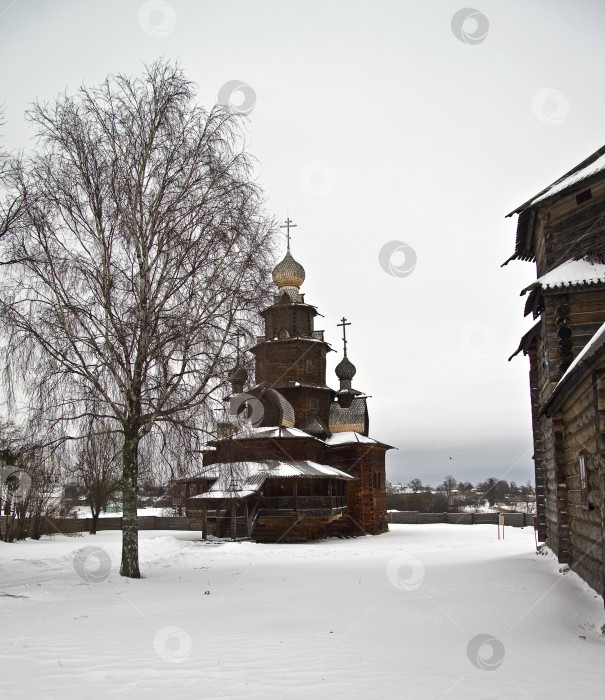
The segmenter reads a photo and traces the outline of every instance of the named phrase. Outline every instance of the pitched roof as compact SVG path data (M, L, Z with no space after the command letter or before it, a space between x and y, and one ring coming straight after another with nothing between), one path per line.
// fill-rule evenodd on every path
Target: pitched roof
M347 431L343 432L334 433L325 440L325 443L330 447L341 445L361 443L360 444L376 445L392 449L392 447L354 431Z
M354 397L349 407L341 407L338 402L334 402L330 405L329 422L330 430L334 433L338 433L355 431L362 434L368 432L368 415L366 397Z
M242 462L224 463L213 465L217 470L218 476L215 482L207 492L191 497L193 499L221 500L239 498L245 498L257 492L265 481L269 479L298 478L333 478L352 481L354 477L332 466L317 463L309 460L294 461L265 460L258 462Z
M232 440L241 441L246 440L269 439L283 438L320 440L321 439L294 427L277 426L257 427L251 425L244 427L230 436L207 442L211 447L218 444L223 440Z
M559 381L560 384L566 377L574 372L576 367L580 366L584 361L589 359L595 355L599 349L605 345L605 322L594 335L591 339L577 356L568 368Z
M520 213L555 196L560 196L574 189L578 189L585 186L590 178L605 171L605 147L604 145L587 158L527 201L508 214L507 217Z
M591 261L587 258L583 258L579 260L570 259L542 276L522 291L521 295L535 288L547 289L605 283L605 264Z
M557 409L575 388L579 382L600 363L605 360L605 323L603 323L591 339L577 356L560 379L542 410L547 415L551 415L553 410Z
M515 252L502 264L504 265L515 259L530 261L535 261L534 236L538 218L536 214L535 205L542 204L550 200L561 197L575 190L588 187L594 180L602 178L605 171L605 147L604 145L587 158L530 199L518 207L507 215L519 214L515 246Z

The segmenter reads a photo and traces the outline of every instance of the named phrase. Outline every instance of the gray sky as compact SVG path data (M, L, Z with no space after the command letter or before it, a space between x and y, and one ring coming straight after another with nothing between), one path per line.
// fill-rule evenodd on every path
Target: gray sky
M248 136L271 212L284 220L288 211L297 224L291 251L308 272L302 291L324 316L318 325L337 351L330 357L329 383L338 386L332 371L342 354L338 321L344 314L352 323L348 330L349 356L359 369L353 385L369 394L371 436L399 447L387 456L387 475L393 482L417 477L436 485L447 473L472 482L491 476L522 482L533 476L527 357L506 361L533 320L524 318L520 290L535 278L534 264L518 262L499 268L513 251L517 219L504 216L604 143L605 3L595 1L518 0L480 2L467 11L459 0L424 2L333 0L276 1L108 0L0 0L1 97L5 107L4 143L13 149L32 146L22 112L33 99L51 99L60 91L100 83L108 73L140 74L143 64L161 56L180 59L187 76L199 85L199 103L209 106L228 95L231 80L250 86L231 93L232 107L249 110ZM390 274L388 261L402 272Z

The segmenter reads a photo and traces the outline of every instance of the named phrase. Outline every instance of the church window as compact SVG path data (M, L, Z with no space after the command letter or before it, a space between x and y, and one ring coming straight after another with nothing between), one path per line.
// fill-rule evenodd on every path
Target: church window
M310 409L310 413L315 413L315 415L318 411L318 403L317 399L311 399L309 409Z
M373 476L373 484L375 489L380 489L381 480L380 473L374 473Z
M307 359L305 365L305 372L310 375L313 371L313 360Z

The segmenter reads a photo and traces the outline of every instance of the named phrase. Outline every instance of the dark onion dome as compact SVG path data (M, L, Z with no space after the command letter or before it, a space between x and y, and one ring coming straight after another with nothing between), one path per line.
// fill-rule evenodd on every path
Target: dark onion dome
M345 356L341 361L335 368L335 372L339 380L352 380L356 373L356 368L350 360Z
M289 287L299 289L305 279L305 270L292 256L288 250L282 261L277 264L273 271L273 279L278 288Z
M248 373L244 367L238 363L228 372L227 378L231 384L239 384L244 385L248 378Z

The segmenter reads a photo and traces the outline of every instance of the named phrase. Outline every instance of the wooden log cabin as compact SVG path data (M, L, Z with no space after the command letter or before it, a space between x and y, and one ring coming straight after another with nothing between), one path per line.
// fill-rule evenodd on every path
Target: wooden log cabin
M538 279L521 292L527 296L525 314L537 320L510 359L522 351L529 359L537 506L538 537L552 549L561 563L566 563L600 594L605 594L605 285L605 151L603 147L509 215L519 215L515 250L509 260L535 261Z
M254 355L256 383L245 390L248 374L239 361L230 373L231 392L225 397L225 416L217 427L217 438L209 443L203 454L203 469L197 476L180 480L184 486L187 517L199 523L204 531L219 536L246 536L261 542L304 542L334 535L345 536L376 535L387 531L385 455L390 446L369 437L367 396L351 386L357 369L346 355L346 318L342 322L345 355L335 369L341 387L335 391L326 384L326 355L333 350L324 339L324 332L313 327L317 309L306 302L300 288L305 278L305 269L291 256L288 235L288 251L272 273L277 288L274 303L262 312L265 332L249 350Z

